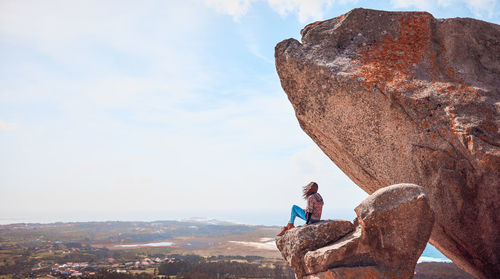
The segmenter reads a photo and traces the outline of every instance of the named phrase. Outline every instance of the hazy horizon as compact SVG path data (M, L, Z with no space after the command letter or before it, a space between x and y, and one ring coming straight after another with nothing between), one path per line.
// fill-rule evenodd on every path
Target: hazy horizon
M263 211L257 212L244 211L234 212L214 212L210 215L197 214L194 212L179 216L174 216L168 213L154 212L139 212L129 213L125 212L98 217L85 216L84 214L73 217L64 217L56 218L48 216L42 216L31 218L0 218L0 225L5 225L23 223L36 223L45 224L61 222L63 223L78 222L85 222L128 221L148 222L155 221L180 221L193 219L208 220L214 220L241 224L254 225L277 226L282 226L283 220L287 221L289 217L289 210L282 210L279 212L267 212ZM323 219L339 219L352 221L356 216L354 209L341 211L337 210L334 212L325 208L323 215ZM301 220L296 220L299 225L304 222Z

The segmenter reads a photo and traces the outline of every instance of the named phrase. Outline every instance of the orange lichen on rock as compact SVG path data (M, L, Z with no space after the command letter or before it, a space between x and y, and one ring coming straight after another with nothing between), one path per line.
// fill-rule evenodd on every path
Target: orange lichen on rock
M370 47L360 52L360 60L361 64L360 71L361 76L364 77L364 85L370 89L378 88L383 91L387 89L392 89L396 91L416 90L417 84L411 82L415 75L415 71L419 65L426 60L433 62L428 64L432 65L430 70L433 74L437 74L437 63L435 62L436 56L431 50L430 23L432 19L431 15L427 13L416 13L409 15L401 15L398 21L401 27L396 38L388 35L380 42L374 46Z
M445 98L449 98L454 104L463 104L471 102L480 96L477 89L465 83L448 63L446 56L446 50L442 41L434 40L431 35L431 26L433 19L432 15L423 12L400 15L398 19L399 27L396 36L387 35L379 42L374 45L360 49L358 58L359 64L357 75L361 76L362 86L369 91L376 90L387 93L419 99L421 100L414 105L420 110L425 112L428 108L426 97L433 94ZM456 115L450 110L447 114L449 118L452 133L461 139L463 132L459 124L455 119ZM419 124L426 129L430 128L429 121L424 121ZM483 130L494 130L497 126L489 125ZM431 141L437 140L437 135L431 135Z
M478 96L476 89L466 84L458 78L454 70L446 65L446 59L442 58L438 61L438 51L445 55L444 44L440 43L438 48L433 48L433 41L431 37L431 25L433 18L430 14L422 12L399 16L398 22L400 26L396 37L388 35L376 45L367 47L360 51L359 59L360 65L358 74L363 78L363 86L370 90L377 89L385 91L404 93L411 96L419 95L419 88L423 87L421 78L433 83L436 92L451 95L462 100L467 99L467 95L474 97ZM443 82L443 77L447 78L450 82Z

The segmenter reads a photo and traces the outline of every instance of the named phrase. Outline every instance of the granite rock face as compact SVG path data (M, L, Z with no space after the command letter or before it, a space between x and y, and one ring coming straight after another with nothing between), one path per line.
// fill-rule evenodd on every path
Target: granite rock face
M330 220L319 224L308 225L290 230L276 240L277 246L283 256L293 268L299 278L413 278L415 266L428 241L433 227L434 217L427 197L424 192L423 187L411 184L397 184L379 190L366 199L355 209L357 216L355 225L347 221Z
M473 19L436 19L426 12L390 12L361 9L356 9L339 17L307 25L301 32L302 43L292 38L281 42L275 48L276 67L283 87L294 108L301 127L319 146L357 185L370 194L385 186L403 182L418 184L425 188L436 218L430 242L459 266L478 278L494 278L500 270L500 26Z

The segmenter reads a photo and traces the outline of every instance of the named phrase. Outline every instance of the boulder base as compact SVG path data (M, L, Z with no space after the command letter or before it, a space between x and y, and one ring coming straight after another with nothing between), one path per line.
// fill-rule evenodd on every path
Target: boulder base
M411 184L398 184L381 189L377 191L361 203L355 210L358 216L355 222L356 226L348 221L327 221L319 225L308 225L290 230L276 240L277 245L283 256L293 268L299 278L412 278L415 266L429 239L434 221L434 216L423 187Z
M308 251L317 249L335 241L341 238L350 232L354 230L354 226L351 222L342 220L326 220L317 223L288 230L284 235L276 239L276 244L283 257L294 270L298 277L304 276L305 272L303 266L303 257Z

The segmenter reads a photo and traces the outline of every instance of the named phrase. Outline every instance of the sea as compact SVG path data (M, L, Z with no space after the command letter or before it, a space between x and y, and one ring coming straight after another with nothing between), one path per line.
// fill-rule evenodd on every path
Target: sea
M419 263L422 262L452 262L448 258L436 249L435 247L428 243L424 251L420 257L418 261Z

